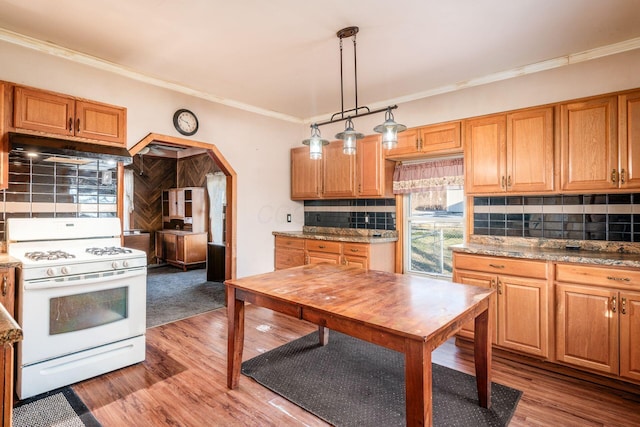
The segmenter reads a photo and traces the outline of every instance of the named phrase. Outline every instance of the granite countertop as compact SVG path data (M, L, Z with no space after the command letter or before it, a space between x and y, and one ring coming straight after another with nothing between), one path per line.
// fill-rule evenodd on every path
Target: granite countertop
M15 342L23 340L23 335L22 330L13 317L9 314L4 306L0 303L0 345L11 344Z
M302 231L275 231L271 233L275 236L279 236L306 239L336 241L354 243L369 243L373 244L380 243L396 242L398 240L397 231L391 230L352 229L348 228L324 227L318 227L304 226Z
M541 260L547 261L589 264L633 268L640 268L640 253L636 252L634 247L626 245L615 250L605 244L599 249L593 246L588 249L567 249L563 247L547 247L543 245L523 245L518 242L511 242L507 240L499 241L493 239L489 241L479 241L451 246L452 251L472 254Z
M11 256L6 253L0 253L0 268L9 268L13 267L16 268L21 266L21 262L17 259Z

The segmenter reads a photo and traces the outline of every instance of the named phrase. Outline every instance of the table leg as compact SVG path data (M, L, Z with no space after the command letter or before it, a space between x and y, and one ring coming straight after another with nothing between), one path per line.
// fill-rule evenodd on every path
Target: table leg
M431 351L424 342L416 341L407 341L405 348L406 418L406 422L407 426L432 426L432 376Z
M228 328L227 370L227 384L228 388L232 389L237 387L239 382L240 372L242 360L244 336L244 311L245 305L244 301L236 299L236 289L232 287L227 286L227 306Z
M491 404L491 374L492 352L491 338L492 334L492 324L490 315L492 304L489 304L489 308L485 311L475 318L474 357L478 395L480 406L486 408L490 408Z
M329 338L329 329L323 326L319 325L318 327L319 343L322 347L328 344Z

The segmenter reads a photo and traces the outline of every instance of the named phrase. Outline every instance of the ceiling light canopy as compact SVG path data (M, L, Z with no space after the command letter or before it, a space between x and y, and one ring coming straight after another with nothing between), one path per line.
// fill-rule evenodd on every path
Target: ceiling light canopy
M382 134L382 144L385 149L393 148L397 143L397 133L407 130L406 126L396 123L393 117L392 110L397 108L397 104L373 111L366 106L358 106L357 73L356 35L360 29L354 25L340 30L336 33L340 41L340 69L341 91L341 111L333 114L329 121L311 124L312 133L310 138L304 140L303 144L310 146L310 159L322 159L322 146L329 143L320 137L319 126L346 120L344 131L334 135L338 139L343 140L343 153L349 155L356 154L356 140L363 139L365 135L356 131L351 119L385 111L385 122L375 127L374 131ZM344 110L343 69L343 38L352 37L354 52L354 75L355 97L355 108Z

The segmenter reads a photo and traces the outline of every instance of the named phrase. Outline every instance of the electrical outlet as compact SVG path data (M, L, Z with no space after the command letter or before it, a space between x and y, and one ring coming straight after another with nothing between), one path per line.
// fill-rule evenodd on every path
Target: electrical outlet
M369 214L365 215L364 219L365 223L369 223L369 215L367 215Z
M286 219L287 223L291 223L292 222L292 218L291 214L287 214Z

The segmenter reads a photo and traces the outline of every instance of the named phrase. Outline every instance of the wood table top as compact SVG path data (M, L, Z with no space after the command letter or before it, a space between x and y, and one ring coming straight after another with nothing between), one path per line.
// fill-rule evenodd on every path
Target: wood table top
M227 280L226 284L235 288L282 301L308 307L353 320L384 330L388 330L415 340L426 341L449 326L456 327L452 323L463 314L477 310L477 304L488 298L495 290L429 278L326 264L311 264L239 279Z

